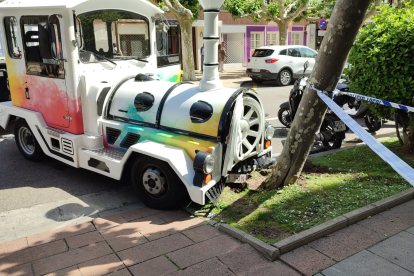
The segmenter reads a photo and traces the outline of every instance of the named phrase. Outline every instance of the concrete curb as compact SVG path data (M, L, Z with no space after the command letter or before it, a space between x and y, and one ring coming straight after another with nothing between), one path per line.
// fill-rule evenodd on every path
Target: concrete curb
M276 248L240 230L234 227L227 224L221 223L219 223L215 225L217 229L241 241L249 244L261 253L267 258L272 261L274 261L278 258L280 254L278 248Z
M347 227L369 217L414 199L414 187L384 199L360 208L333 219L280 241L276 243L272 246L236 228L224 223L218 223L214 220L211 220L207 223L215 227L219 230L241 241L249 244L259 251L267 258L273 261L277 259L279 255L284 254L309 243Z

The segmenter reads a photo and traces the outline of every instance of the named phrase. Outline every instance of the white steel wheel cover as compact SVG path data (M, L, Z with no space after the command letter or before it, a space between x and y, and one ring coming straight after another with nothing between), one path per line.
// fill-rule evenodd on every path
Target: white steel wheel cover
M284 70L281 72L280 79L281 83L284 85L288 85L290 83L291 79L290 73L288 71Z
M33 155L35 151L35 145L34 138L32 133L29 129L25 127L21 127L19 130L18 135L18 140L21 147L24 152L28 155Z
M237 120L236 131L235 160L240 161L244 160L247 157L256 149L261 140L261 135L263 132L263 124L261 119L263 115L262 108L257 101L250 97L243 97L243 108L242 113L239 120Z

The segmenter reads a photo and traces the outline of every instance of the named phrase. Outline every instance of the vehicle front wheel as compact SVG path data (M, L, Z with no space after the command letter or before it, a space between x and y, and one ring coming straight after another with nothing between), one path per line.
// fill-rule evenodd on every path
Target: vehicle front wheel
M342 143L343 139L339 138L339 136L334 130L332 122L327 121L325 120L322 124L320 131L324 135L325 139L322 143L327 150L339 149L342 145Z
M278 111L278 118L281 123L285 126L289 128L290 128L292 122L291 120L290 111L288 109L282 108Z
M290 71L286 69L283 69L279 74L277 80L278 85L285 86L290 84L292 80L292 75Z
M24 119L18 119L15 124L14 132L16 144L23 157L31 161L37 161L41 160L44 154L39 144L27 123Z
M137 195L144 204L151 208L165 210L175 207L183 198L185 194L185 188L183 184L171 167L167 163L157 159L145 156L138 157L133 164L131 170L131 179L134 189L137 193Z

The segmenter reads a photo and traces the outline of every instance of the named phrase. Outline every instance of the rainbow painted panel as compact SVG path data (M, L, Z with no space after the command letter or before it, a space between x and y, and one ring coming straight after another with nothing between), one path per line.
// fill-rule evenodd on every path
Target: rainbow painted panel
M158 68L158 76L160 79L160 80L172 82L180 82L182 81L181 77L182 73L181 69L181 65L176 65Z
M104 147L116 149L123 151L126 150L120 146L128 133L139 134L141 137L138 143L147 140L170 146L178 148L185 150L189 157L194 160L196 154L196 150L202 151L206 152L211 153L213 149L217 144L217 143L212 142L194 138L187 136L173 133L153 128L147 127L135 126L130 124L124 123L118 123L113 126L110 124L104 124ZM106 136L106 127L116 128L122 131L119 137L113 145L108 144Z

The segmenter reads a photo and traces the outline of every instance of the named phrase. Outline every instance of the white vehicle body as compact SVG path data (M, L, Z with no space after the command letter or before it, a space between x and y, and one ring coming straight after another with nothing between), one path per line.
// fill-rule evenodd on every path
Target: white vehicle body
M265 122L262 104L255 91L243 89L236 90L221 87L217 67L217 32L218 9L223 0L209 1L207 6L214 2L215 9L205 11L211 28L207 28L205 34L209 42L204 67L207 72L200 87L187 83L177 83L162 81L155 77L158 73L155 16L163 12L146 0L64 0L42 1L35 6L31 0L22 0L18 2L7 1L0 4L1 33L6 39L6 54L12 102L0 103L0 126L6 128L11 117L17 117L15 139L21 153L29 160L37 160L40 152L74 167L83 168L119 180L124 174L129 174L135 188L141 191L138 195L144 203L155 208L168 208L175 200L178 182L182 182L191 199L198 204L205 204L206 194L214 203L220 194L229 174L244 173L269 166L271 152L270 139L273 134L273 128ZM139 33L131 37L116 37L126 24L134 24L131 29ZM131 52L139 53L136 59Z
M300 78L303 74L303 66L306 61L309 61L309 66L305 73L308 77L313 68L317 54L313 49L302 45L286 45L284 46L265 46L257 49L249 60L246 72L253 80L261 81L266 80L277 80L280 85L289 85L293 79Z

